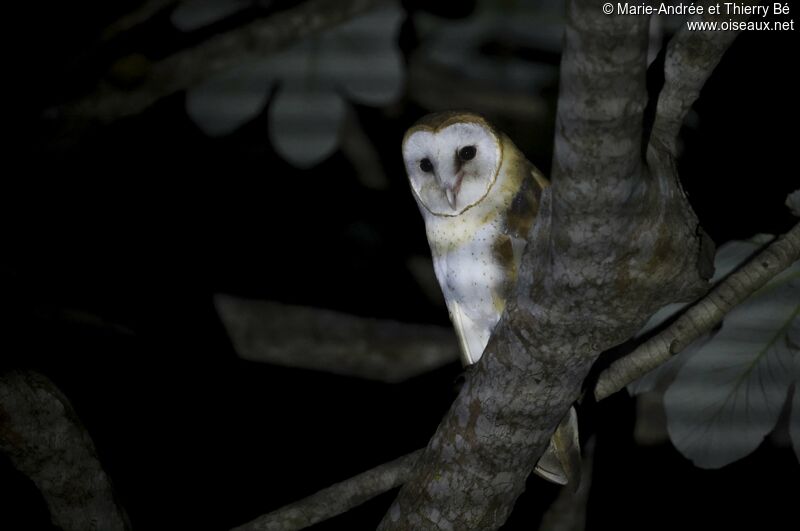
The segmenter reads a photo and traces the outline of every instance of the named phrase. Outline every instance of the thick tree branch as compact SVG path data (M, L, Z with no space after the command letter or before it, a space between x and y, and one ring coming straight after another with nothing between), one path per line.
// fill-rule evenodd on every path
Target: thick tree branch
M705 297L691 307L665 330L639 346L631 353L616 361L601 374L594 392L598 401L616 392L666 361L718 324L731 309L742 302L782 271L800 258L800 222L747 263L747 264L724 280Z
M123 531L129 528L126 515L115 501L112 487L98 460L92 440L78 419L66 397L44 376L28 372L10 372L0 376L0 451L7 454L15 467L29 477L41 492L48 507L53 523L65 531L84 531L90 529L99 529L111 531Z
M651 140L665 146L674 154L679 132L687 113L698 97L702 88L728 48L739 33L738 31L690 31L685 24L671 40L667 49L664 68L665 82L658 98L656 114ZM719 15L702 14L702 20L720 22L730 20L743 21L750 17L746 15L729 15L722 9ZM743 0L737 4L752 5L758 4L759 0ZM701 4L705 6L716 2L707 0Z
M565 48L562 55L552 177L567 193L558 199L571 200L570 208L583 210L619 206L640 176L643 115L646 102L645 77L649 18L644 16L607 16L602 13L601 3L594 0L572 0L568 4ZM603 187L596 186L599 178Z
M255 20L244 26L215 36L194 47L178 52L151 66L137 86L128 91L103 81L92 94L63 108L64 113L69 116L110 121L140 112L161 98L193 86L215 74L247 62L257 60L303 37L318 32L342 22L376 5L379 0L308 0L296 7L276 14L268 18Z
M354 508L375 497L404 483L410 475L423 450L418 450L390 462L378 466L342 482L333 485L314 494L236 528L232 531L292 531L305 528Z

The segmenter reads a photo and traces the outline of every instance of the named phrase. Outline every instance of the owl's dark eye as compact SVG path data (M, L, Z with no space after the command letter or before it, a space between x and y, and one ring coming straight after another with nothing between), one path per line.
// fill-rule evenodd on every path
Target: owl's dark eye
M422 171L426 173L429 173L433 171L433 165L429 158L424 158L420 161L419 166Z
M461 161L468 161L473 159L476 155L477 150L475 146L465 146L458 151L458 156Z

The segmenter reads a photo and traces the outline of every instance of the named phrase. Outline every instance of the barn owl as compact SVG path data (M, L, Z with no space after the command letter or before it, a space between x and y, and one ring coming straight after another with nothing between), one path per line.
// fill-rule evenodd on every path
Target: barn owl
M507 137L479 115L466 112L444 112L425 116L408 130L403 140L402 152L412 191L424 219L436 277L442 290L459 342L464 366L470 366L479 360L516 284L517 273L528 232L537 214L541 193L549 183ZM537 465L537 474L562 485L575 477L579 468L579 456L575 412L572 408L551 439L550 447Z

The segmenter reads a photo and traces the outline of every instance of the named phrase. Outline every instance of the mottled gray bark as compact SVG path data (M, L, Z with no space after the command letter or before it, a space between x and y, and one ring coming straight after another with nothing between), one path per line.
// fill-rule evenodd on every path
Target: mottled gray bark
M191 48L180 51L140 71L141 81L129 91L103 80L89 96L65 106L61 110L64 114L78 118L95 119L108 122L141 112L159 99L195 85L215 74L247 62L257 60L305 36L318 32L342 22L376 5L379 0L308 0L295 7L278 13L268 18L255 20L243 26L214 36Z
M681 190L671 154L657 145L648 146L646 162L642 160L642 115L645 104L644 82L647 44L647 18L603 16L600 2L589 0L569 1L566 43L562 61L552 186L546 193L522 262L516 299L509 304L483 355L425 450L410 481L406 483L382 522L379 529L496 529L505 521L559 420L579 395L582 382L599 353L629 338L658 307L670 302L695 298L707 289L714 248L703 233Z
M629 195L634 191L642 175L642 161L641 152L643 113L646 103L645 80L649 16L607 16L602 13L600 2L589 0L568 1L568 19L565 31L565 46L562 56L552 178L557 187L556 206L570 210L580 217L586 211L604 212L606 207L618 210L627 206Z
M15 467L31 479L41 493L49 509L52 522L65 531L123 531L129 528L125 513L115 500L112 487L99 461L91 438L77 417L66 397L44 376L30 372L16 371L0 375L0 450L8 456Z

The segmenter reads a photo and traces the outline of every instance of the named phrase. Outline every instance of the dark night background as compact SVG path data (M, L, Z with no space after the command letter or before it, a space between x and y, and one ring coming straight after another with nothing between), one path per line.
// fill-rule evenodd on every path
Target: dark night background
M136 529L227 529L425 444L454 397L460 367L454 364L395 386L312 371L254 364L238 359L212 304L212 296L219 292L411 322L447 323L446 311L429 301L404 264L410 256L428 253L422 222L406 184L399 148L404 129L429 110L404 98L392 112L356 105L358 120L375 144L391 184L386 190L367 190L354 177L350 161L339 152L308 172L296 169L276 155L266 137L266 113L225 138L209 139L185 116L182 93L165 98L139 116L68 133L47 110L87 92L115 56L137 48L153 59L193 43L158 18L144 31L101 51L95 44L99 31L137 3L86 1L26 5L4 20L17 43L5 68L6 132L12 139L4 182L2 340L0 368L34 368L51 378L69 398L94 439L102 461ZM745 32L738 37L704 89L691 124L683 132L682 180L702 223L717 244L758 233L782 233L793 224L783 200L797 185L798 115L797 32ZM598 434L594 481L588 511L588 530L710 528L797 529L800 469L790 447L771 437L755 453L721 470L698 470L667 442L653 447L636 446L633 437L636 404L624 392L585 411L586 431ZM50 529L46 509L34 486L0 455L0 530ZM505 529L531 529L558 489L533 476ZM549 120L529 125L537 134L514 139L536 165L549 172L556 85L541 94L549 106ZM390 492L316 529L372 529L395 496ZM472 15L471 2L437 3L436 12L456 19ZM404 22L399 43L405 57L419 45L411 19ZM557 63L558 57L520 51L526 58ZM422 2L406 1L407 10L422 10ZM275 2L271 10L299 2Z

